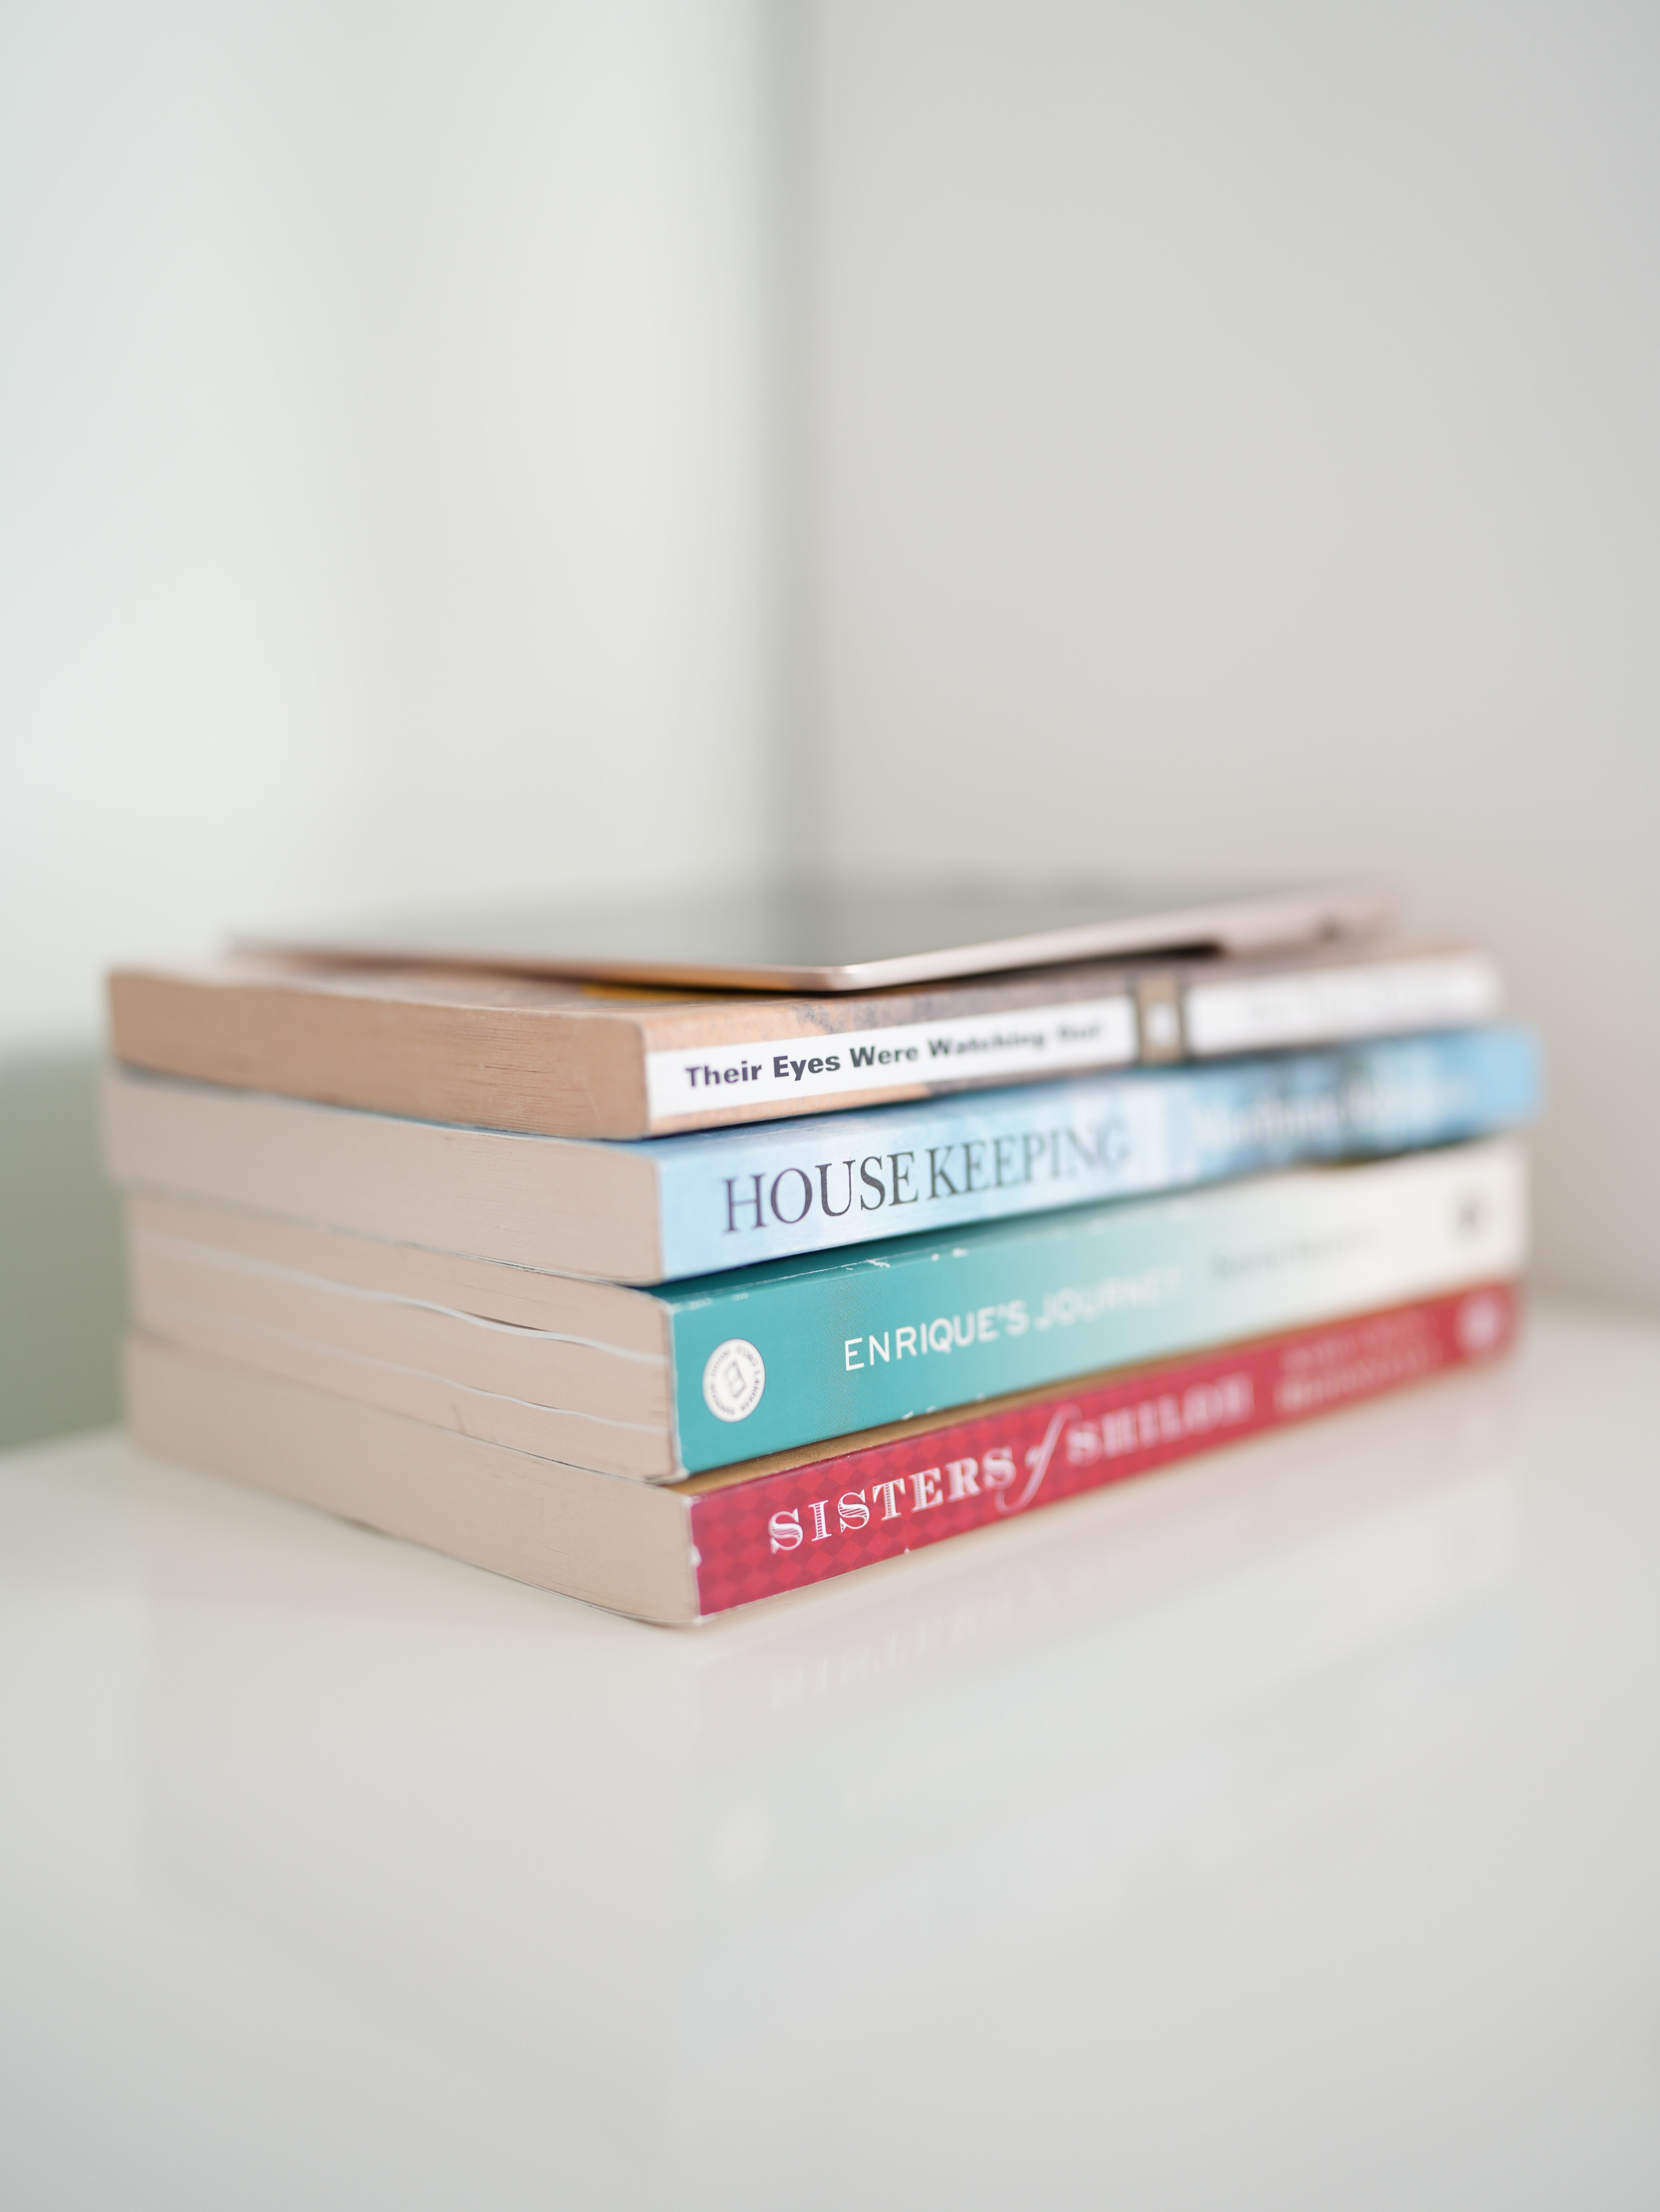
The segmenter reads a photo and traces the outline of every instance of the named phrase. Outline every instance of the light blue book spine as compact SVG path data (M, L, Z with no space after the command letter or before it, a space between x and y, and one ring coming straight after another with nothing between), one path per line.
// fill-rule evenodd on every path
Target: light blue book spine
M1196 1066L1137 1070L876 1109L653 1139L627 1147L651 1157L658 1175L663 1279L673 1280L803 1253L1206 1183L1307 1162L1390 1153L1474 1137L1524 1124L1537 1112L1541 1085L1538 1048L1529 1031L1508 1024Z
M1500 1138L1357 1165L1299 1170L1176 1196L1094 1206L930 1237L897 1238L867 1255L829 1255L780 1261L654 1291L669 1321L675 1407L682 1465L692 1472L1104 1369L1399 1304L1516 1274L1526 1255L1524 1155L1516 1139Z

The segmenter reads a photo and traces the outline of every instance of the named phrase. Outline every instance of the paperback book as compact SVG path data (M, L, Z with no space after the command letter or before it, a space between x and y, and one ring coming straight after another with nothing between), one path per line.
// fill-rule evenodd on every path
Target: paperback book
M1429 1297L1518 1273L1526 1243L1525 1163L1517 1140L1501 1137L1349 1166L1304 1168L1167 1197L1124 1200L889 1240L864 1252L809 1255L653 1288L629 1289L401 1249L288 1224L257 1224L262 1249L249 1249L247 1217L182 1208L135 1213L134 1288L139 1324L155 1336L516 1448L606 1473L660 1481L1112 1367Z
M190 967L126 968L109 980L112 1047L118 1060L154 1073L430 1121L560 1136L628 1138L880 1103L1132 1064L1216 1057L1486 1023L1500 1011L1500 980L1490 957L1470 945L1403 943L1382 937L1244 957L1085 962L917 988L819 996L673 991L446 969L320 966L254 956Z
M1184 1066L1140 1069L918 1103L619 1144L458 1128L130 1073L112 1074L106 1094L110 1170L127 1187L529 1267L639 1285L682 1279L777 1258L1255 1175L1278 1167L1433 1146L1517 1126L1534 1117L1541 1092L1537 1050L1528 1031L1504 1025ZM238 1248L250 1263L261 1256L261 1232L251 1226ZM265 1259L285 1264L280 1233L264 1237Z
M1006 1522L1193 1455L1345 1406L1501 1352L1516 1327L1514 1286L1497 1279L1396 1307L1010 1400L966 1418L926 1421L659 1489L585 1472L140 1335L129 1345L129 1419L138 1443L167 1456L245 1480L523 1580L659 1622L691 1623Z

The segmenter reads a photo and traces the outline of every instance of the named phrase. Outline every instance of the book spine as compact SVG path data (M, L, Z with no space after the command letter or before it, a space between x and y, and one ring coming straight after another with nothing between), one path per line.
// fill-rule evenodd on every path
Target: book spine
M875 1240L921 1226L941 1229L1242 1176L1301 1163L1436 1146L1522 1123L1536 1112L1540 1087L1537 1047L1527 1030L1505 1027L1394 1039L1210 1066L1136 1071L654 1140L644 1146L657 1172L663 1277L673 1279Z
M1358 1401L1506 1349L1514 1335L1518 1303L1513 1285L1496 1281L1461 1292L1197 1358L996 1413L694 1496L688 1503L699 1607L701 1617L815 1583L1120 1481L1194 1455Z
M669 1316L680 1464L691 1473L1098 1371L1365 1312L1519 1272L1526 1238L1524 1163L1517 1140L1503 1138L1357 1166L1304 1169L1178 1197L1124 1201L963 1231L952 1237L894 1238L867 1255L787 1261L655 1292Z
M1479 951L1426 950L1388 958L1299 960L1268 971L1148 967L1129 976L1102 965L1075 972L1071 988L1026 977L966 987L720 1008L714 1016L679 1012L654 1015L645 1023L643 1055L647 1126L653 1133L705 1128L1148 1062L1317 1045L1487 1023L1496 1018L1503 998L1496 966Z

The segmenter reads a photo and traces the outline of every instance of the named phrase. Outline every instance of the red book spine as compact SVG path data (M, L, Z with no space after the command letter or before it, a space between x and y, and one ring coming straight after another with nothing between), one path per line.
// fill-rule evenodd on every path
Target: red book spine
M1505 1348L1515 1331L1518 1300L1513 1285L1495 1284L1141 1370L1123 1379L966 1419L918 1436L886 1443L695 1495L689 1503L700 1613L703 1616L806 1585L1142 1474L1176 1460L1364 1399Z

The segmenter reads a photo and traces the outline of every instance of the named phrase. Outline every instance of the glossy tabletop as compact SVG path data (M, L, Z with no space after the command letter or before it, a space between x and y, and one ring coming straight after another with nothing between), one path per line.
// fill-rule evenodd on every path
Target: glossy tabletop
M1660 2205L1660 1328L1546 1306L1506 1368L1442 1382L690 1633L642 1628L134 1452L110 1434L0 1460L0 2199L9 2207L975 2206L1622 2208Z

